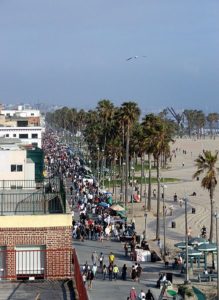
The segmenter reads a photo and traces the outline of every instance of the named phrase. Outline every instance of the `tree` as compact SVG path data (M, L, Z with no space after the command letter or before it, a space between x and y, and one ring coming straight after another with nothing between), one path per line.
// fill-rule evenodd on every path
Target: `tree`
M125 133L126 145L125 149L126 151L126 156L125 154L126 160L125 180L125 206L127 206L128 200L128 183L129 163L129 148L130 136L130 132L135 122L137 122L140 115L140 110L136 102L124 102L121 107L120 110L120 119L122 123L123 124L124 124Z
M200 154L196 160L195 161L197 169L198 170L194 173L193 178L195 178L200 175L204 173L205 173L203 179L202 177L201 185L203 188L208 190L209 191L210 201L210 214L211 212L210 219L210 231L209 238L210 242L212 242L213 236L213 215L215 211L214 210L214 200L213 200L215 188L217 184L217 171L216 164L218 160L218 151L214 154L210 153L212 152L208 150L203 150L203 154Z
M212 139L214 132L213 134L213 129L216 133L216 129L219 119L219 114L217 113L210 113L206 116L208 117L206 118L210 128L210 134Z

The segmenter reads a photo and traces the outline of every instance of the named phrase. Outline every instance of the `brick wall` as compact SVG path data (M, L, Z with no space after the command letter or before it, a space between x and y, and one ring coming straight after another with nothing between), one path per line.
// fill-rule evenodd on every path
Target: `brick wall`
M72 273L71 268L72 255L71 251L72 247L71 227L52 227L46 228L0 228L0 246L6 246L6 260L7 278L16 278L16 264L15 260L16 258L15 247L19 246L30 245L28 246L37 245L45 245L45 278L51 279L54 278L64 278L71 277Z

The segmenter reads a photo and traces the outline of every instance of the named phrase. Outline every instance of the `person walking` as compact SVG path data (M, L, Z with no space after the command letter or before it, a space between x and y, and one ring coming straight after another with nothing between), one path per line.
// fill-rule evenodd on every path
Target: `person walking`
M144 291L142 289L138 296L139 300L145 299L146 295Z
M94 274L93 274L92 270L89 270L87 274L88 288L90 288L91 289L93 285L92 286L94 278Z
M113 276L115 281L116 281L118 277L119 269L117 265L114 265L113 270Z
M144 299L149 300L154 300L153 294L151 293L150 288L146 294L146 298Z
M96 251L94 251L91 256L92 261L93 265L97 263L98 259L98 256Z
M136 291L134 287L133 286L130 292L130 300L136 300L137 299L137 295Z
M101 251L99 258L99 264L100 270L102 273L103 266L104 256L102 252Z
M103 276L103 280L107 279L106 278L107 272L107 268L105 264L103 266L102 272Z
M110 251L109 260L109 264L114 264L115 258L114 254L111 252Z
M113 265L110 263L108 267L108 272L109 280L112 281L113 271Z
M94 275L94 279L96 277L97 269L97 265L95 263L92 268L92 271Z
M136 281L136 277L137 275L136 270L134 265L132 266L131 275L131 279L134 281Z
M136 269L136 276L139 283L140 283L140 279L142 271L142 268L139 262Z
M127 267L125 263L122 268L122 280L126 281L127 279Z

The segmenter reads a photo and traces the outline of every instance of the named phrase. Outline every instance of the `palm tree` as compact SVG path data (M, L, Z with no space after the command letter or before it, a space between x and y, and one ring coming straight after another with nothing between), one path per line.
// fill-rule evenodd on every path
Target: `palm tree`
M124 126L125 131L126 147L125 145L126 155L125 153L126 160L125 179L125 206L127 206L128 200L128 183L129 163L129 149L130 137L130 133L135 122L137 122L140 115L140 110L136 102L124 102L121 107L120 112L120 118L121 122Z
M215 188L217 184L217 171L216 164L218 160L218 151L214 154L210 153L212 152L208 150L203 150L203 154L200 154L196 160L195 161L197 169L198 170L194 173L193 178L197 177L201 174L205 173L203 178L201 182L201 186L209 191L210 201L210 213L211 211L210 220L210 228L209 241L212 242L213 236L213 215L215 211L214 210L214 200L213 200Z

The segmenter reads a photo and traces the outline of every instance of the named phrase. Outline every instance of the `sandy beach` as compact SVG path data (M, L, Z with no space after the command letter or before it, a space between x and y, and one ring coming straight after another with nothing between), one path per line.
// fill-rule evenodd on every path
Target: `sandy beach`
M194 161L203 150L203 149L207 150L216 151L219 147L219 138L214 140L208 138L199 140L182 138L184 139L177 139L174 144L171 145L171 151L175 149L176 158L173 153L172 161L168 163L168 168L164 170L161 170L161 177L170 177L179 179L181 181L174 183L167 183L164 191L165 197L165 203L167 208L166 225L166 245L172 248L176 242L184 240L185 232L185 209L184 202L181 208L179 202L179 200L185 197L188 197L188 225L192 230L191 235L196 236L200 235L200 230L204 224L207 228L207 234L209 234L210 214L210 203L208 191L201 188L201 179L198 181L192 177L196 170ZM147 239L155 239L156 219L156 199L152 199L152 211L147 213ZM137 232L142 233L144 229L145 220L144 220L142 207L144 203L144 197L141 203L137 204L134 204L134 214ZM219 183L216 188L214 197L215 201L215 207L219 209L219 204L218 200L219 194ZM163 220L161 214L161 243L163 238ZM173 196L175 192L178 196L178 202L173 202ZM173 215L169 216L169 206L173 206ZM172 221L176 222L176 228L172 228ZM196 210L195 214L192 214L192 207ZM195 191L196 196L189 196ZM161 212L163 207L163 203L161 203ZM151 189L156 188L155 184ZM214 231L214 241L215 239L215 229ZM185 149L186 154L183 153ZM155 175L155 170L153 174Z

